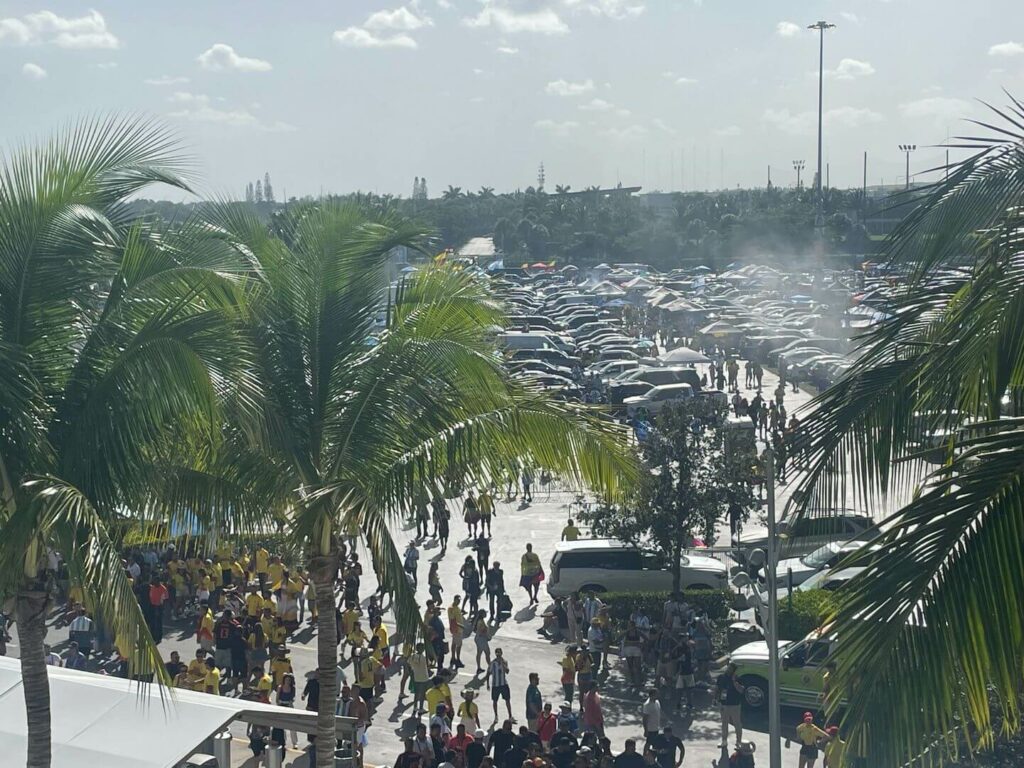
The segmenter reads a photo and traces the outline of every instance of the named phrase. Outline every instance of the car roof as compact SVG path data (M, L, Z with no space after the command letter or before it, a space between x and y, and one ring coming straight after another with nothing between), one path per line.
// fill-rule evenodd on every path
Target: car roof
M554 551L557 553L597 550L616 550L637 549L636 547L615 539L585 539L573 541L565 541L557 543Z

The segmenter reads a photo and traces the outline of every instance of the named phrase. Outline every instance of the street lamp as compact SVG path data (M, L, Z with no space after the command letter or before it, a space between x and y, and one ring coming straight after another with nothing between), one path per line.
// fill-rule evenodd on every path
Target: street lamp
M816 190L818 208L816 225L819 227L823 226L822 172L822 135L823 113L823 48L824 32L828 29L834 28L836 25L823 21L818 21L808 27L808 29L819 31L819 72L818 117L817 159Z
M910 153L916 150L916 144L898 144L899 149L905 153L906 159L906 185L905 189L909 190L910 184L910 174L909 163Z
M798 190L801 188L801 176L802 170L805 166L805 160L793 160L793 167L795 170L797 175L797 179L796 186Z

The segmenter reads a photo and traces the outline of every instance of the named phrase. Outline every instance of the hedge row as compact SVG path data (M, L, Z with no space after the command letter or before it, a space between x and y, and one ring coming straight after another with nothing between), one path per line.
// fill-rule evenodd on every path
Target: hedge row
M836 594L826 590L794 590L791 597L780 598L778 605L780 638L786 640L799 640L826 622L836 606Z
M624 626L628 621L631 614L638 608L654 621L661 620L664 605L670 596L669 592L615 592L598 595L609 608L609 615L615 625ZM684 598L697 612L706 612L711 620L718 621L727 618L734 598L732 592L725 590L695 590L683 592Z

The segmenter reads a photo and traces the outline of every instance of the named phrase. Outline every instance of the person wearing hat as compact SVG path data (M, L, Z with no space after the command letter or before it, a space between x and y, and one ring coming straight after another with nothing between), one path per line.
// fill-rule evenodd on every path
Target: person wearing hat
M800 745L798 768L813 768L818 756L818 739L828 741L829 735L814 723L814 715L810 712L804 712L802 721L796 728L796 735Z
M828 740L824 750L824 764L825 768L843 768L847 744L839 737L839 728L836 726L831 726L826 729Z
M487 750L486 733L481 729L477 729L473 735L473 741L467 744L465 750L465 768L480 768L487 755Z
M561 704L559 713L557 716L557 725L560 730L564 724L570 731L574 733L578 730L578 721L572 710L572 706L570 702L566 701Z
M460 725L465 727L466 731L475 730L481 727L479 716L479 706L474 702L475 692L471 689L467 689L462 692L464 700L458 707L457 716L460 721Z

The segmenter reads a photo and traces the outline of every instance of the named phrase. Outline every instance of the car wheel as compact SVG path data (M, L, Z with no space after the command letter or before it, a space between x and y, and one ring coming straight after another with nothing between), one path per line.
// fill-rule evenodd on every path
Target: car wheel
M744 694L744 704L752 709L763 709L767 707L768 701L768 681L763 678L756 676L746 676L740 679L740 683L745 687Z
M606 593L607 591L604 587L600 585L591 584L587 584L582 586L579 591L585 593L589 592L594 593Z

